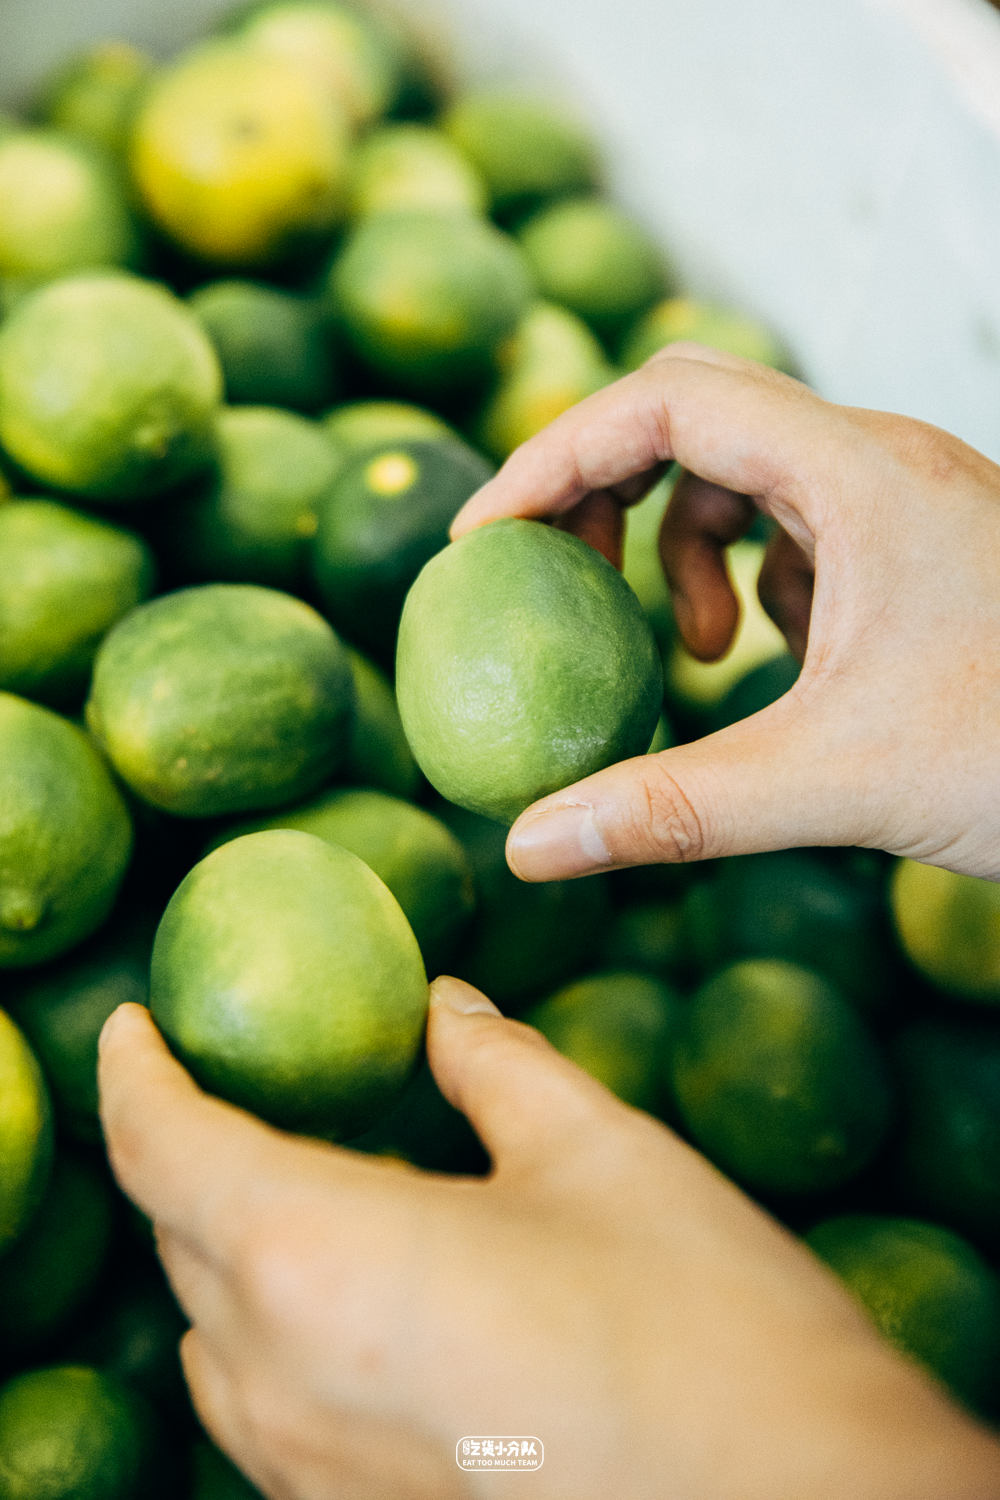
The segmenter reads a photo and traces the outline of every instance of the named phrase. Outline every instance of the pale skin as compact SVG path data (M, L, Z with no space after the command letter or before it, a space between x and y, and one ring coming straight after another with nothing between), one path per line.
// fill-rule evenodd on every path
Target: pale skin
M143 1008L121 1006L101 1037L102 1112L112 1162L123 1187L154 1220L164 1264L193 1324L182 1348L192 1394L206 1426L271 1500L456 1500L520 1486L547 1500L1000 1500L1000 1444L880 1339L835 1279L796 1241L664 1126L628 1108L460 980L435 982L427 1048L440 1088L474 1123L494 1164L487 1179L442 1178L285 1135L200 1092L167 1050ZM673 457L689 469L667 520L662 546L685 639L705 658L723 650L736 619L717 548L750 523L748 495L783 526L761 592L806 664L798 685L779 704L709 740L612 768L529 809L512 831L508 857L523 878L546 879L619 865L818 843L871 844L996 879L1000 869L995 819L1000 537L1000 470L953 438L902 419L831 407L783 376L691 346L679 346L572 411L522 448L456 519L455 534L505 513L555 518L616 557L623 509ZM466 1434L534 1434L545 1443L545 1466L529 1476L462 1474L454 1446Z

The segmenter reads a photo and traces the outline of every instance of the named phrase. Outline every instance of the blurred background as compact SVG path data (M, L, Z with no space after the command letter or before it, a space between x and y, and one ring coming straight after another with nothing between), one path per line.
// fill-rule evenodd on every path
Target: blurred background
M940 424L1000 460L1000 14L985 0L844 0L836 7L808 0L588 0L451 0L431 5L401 0L399 6L451 54L460 79L529 78L569 97L588 118L605 150L613 194L657 233L689 289L755 312L784 339L807 379L830 399L902 412ZM193 38L228 7L228 0L34 0L1 0L0 100L22 102L34 81L89 40L115 34L164 55Z

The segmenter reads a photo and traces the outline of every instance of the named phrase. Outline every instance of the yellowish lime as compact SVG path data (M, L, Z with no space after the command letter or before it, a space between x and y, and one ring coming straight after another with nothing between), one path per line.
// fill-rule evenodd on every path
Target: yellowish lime
M907 956L932 983L953 996L989 1005L1000 1004L1000 884L914 861L901 860L894 871L891 891L892 907L898 933Z

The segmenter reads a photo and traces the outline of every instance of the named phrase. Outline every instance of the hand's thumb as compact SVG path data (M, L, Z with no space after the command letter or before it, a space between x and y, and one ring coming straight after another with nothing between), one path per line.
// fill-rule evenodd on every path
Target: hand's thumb
M533 1028L503 1017L480 992L457 978L441 977L432 984L427 1046L432 1070L444 1096L467 1116L489 1153L496 1169L542 1166L546 1159L565 1161L566 1153L585 1147L591 1128L607 1130L609 1113L625 1109L605 1088L563 1057Z
M558 880L633 865L690 861L797 846L858 843L863 837L860 775L852 775L853 755L826 745L817 725L802 711L794 691L751 718L704 739L615 765L535 803L515 822L507 841L507 857L513 872L526 881Z

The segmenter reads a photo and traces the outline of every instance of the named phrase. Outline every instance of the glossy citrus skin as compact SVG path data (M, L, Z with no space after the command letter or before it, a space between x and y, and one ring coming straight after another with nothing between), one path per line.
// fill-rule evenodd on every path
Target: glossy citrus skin
M264 267L293 252L299 245L329 235L342 215L348 138L343 116L333 97L325 96L296 65L282 57L219 41L189 53L159 75L138 114L132 134L130 162L135 183L153 220L185 250L211 263L242 268Z
M137 535L54 502L39 500L11 500L0 509L0 555L4 560L0 579L0 688L59 707L76 707L85 694L94 657L102 636L125 614L151 592L156 567L150 550Z
M240 824L214 841L214 848L225 838L270 828L291 828L307 832L350 851L365 862L390 890L413 928L429 974L441 973L471 915L474 905L472 874L459 840L442 822L424 809L376 790L336 789L325 792L311 802L263 820Z
M46 1500L139 1500L164 1494L166 1487L157 1423L139 1398L114 1379L86 1366L63 1365L19 1375L0 1389L0 1495L11 1498L44 1496Z
M926 978L950 995L987 1005L1000 1005L1000 887L993 882L910 860L901 860L892 875L891 900L897 931L907 956Z
M893 1094L884 1059L858 1015L830 983L811 971L779 960L751 959L730 966L700 988L684 1011L672 1055L673 1085L682 1115L699 1146L719 1165L756 1189L783 1193L812 1192L850 1180L870 1161L884 1139L892 1116Z
M1000 1355L1000 1278L968 1242L948 1228L911 1219L866 1215L846 1215L820 1224L808 1233L805 1242L833 1268L867 1310L885 1336L901 1350L925 1364L962 1401L991 1415L1000 1405L1000 1393L996 1386L996 1370Z
M279 591L248 585L213 584L165 595L135 610L107 637L97 657L86 713L88 725L124 780L151 805L182 816L204 817L278 806L309 794L334 772L346 755L353 713L353 681L346 651L327 623L311 607Z
M433 785L451 801L500 821L512 822L529 803L621 759L646 752L657 723L662 697L659 656L640 604L618 572L600 554L575 537L529 520L503 519L468 534L428 562L408 596L401 621L397 657L397 694L404 727L419 764Z
M0 1009L0 1252L7 1249L20 1235L36 1210L46 1189L52 1165L53 1145L52 1113L48 1092L38 1063L23 1034L6 1013Z
M11 694L0 693L0 969L28 967L55 957L83 939L102 922L110 910L127 867L132 849L132 825L127 808L105 764L84 732L50 711Z
M416 940L393 895L357 856L303 831L276 830L246 835L214 851L191 871L172 898L156 935L151 972L151 1011L169 1044L203 1086L287 1129L339 1140L358 1134L395 1104L419 1060L427 1007L427 981Z
M48 486L106 503L148 498L182 482L209 463L214 447L214 421L222 390L221 370L210 342L188 309L164 287L128 275L94 272L52 283L17 305L0 330L0 441L17 464Z

